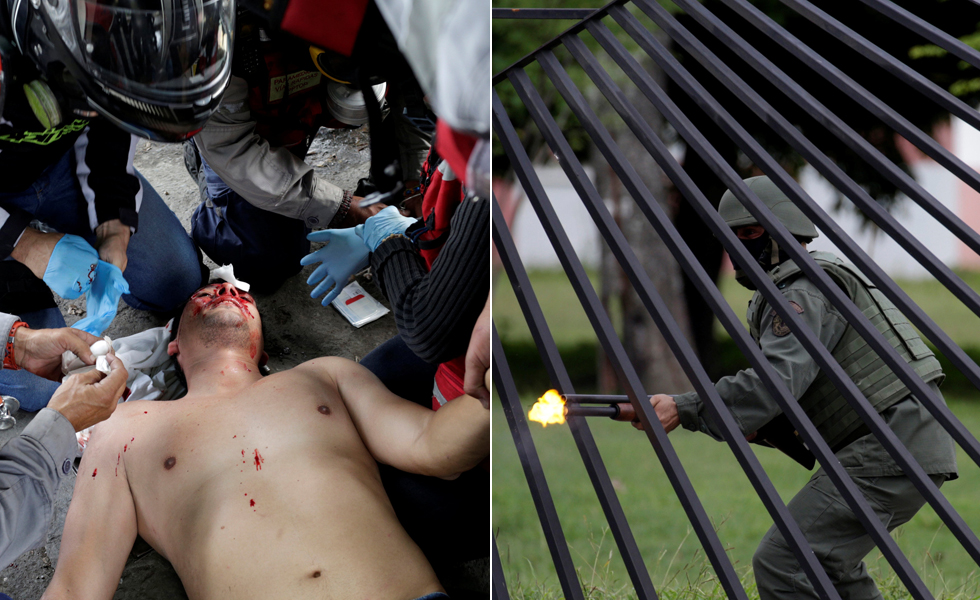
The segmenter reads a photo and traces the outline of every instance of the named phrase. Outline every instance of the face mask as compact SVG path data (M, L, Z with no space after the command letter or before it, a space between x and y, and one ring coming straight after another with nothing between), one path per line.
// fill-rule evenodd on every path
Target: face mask
M739 239L749 253L767 273L786 260L780 254L778 245L766 231L760 237L752 239ZM732 264L736 269L735 275L738 283L751 290L758 289L732 257Z

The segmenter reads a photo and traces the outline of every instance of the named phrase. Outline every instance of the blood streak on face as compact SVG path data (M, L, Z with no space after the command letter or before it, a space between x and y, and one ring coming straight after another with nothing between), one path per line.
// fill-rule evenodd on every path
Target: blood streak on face
M257 471L262 469L261 465L264 461L264 460L258 450L259 449L255 449L254 454L254 463Z
M128 448L128 444L127 444L125 445L124 446L124 451L122 452L126 452Z

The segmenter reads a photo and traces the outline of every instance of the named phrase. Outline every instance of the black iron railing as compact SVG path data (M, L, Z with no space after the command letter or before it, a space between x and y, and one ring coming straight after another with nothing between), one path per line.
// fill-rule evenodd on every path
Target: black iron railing
M928 387L851 300L798 243L603 21L610 18L778 186L959 370L980 389L980 368L784 170L753 136L708 91L626 6L634 5L890 236L958 299L980 316L980 296L918 240L757 91L755 91L655 0L616 1L598 10L494 9L494 18L580 18L584 20L495 76L492 83L509 81L821 598L840 598L525 69L537 63L864 526L913 598L930 599L931 593L720 293L555 53L562 46L800 341L977 564L980 564L980 540L730 230L617 82L623 73L757 219L809 278L979 466L980 442ZM647 400L648 395L566 235L496 90L493 99L493 129L631 403L720 583L730 598L747 598L734 569L667 435ZM674 0L676 5L970 248L980 254L980 236L900 168L697 0ZM721 0L727 6L958 178L980 192L980 175L870 92L744 0ZM493 337L494 377L565 596L583 597L496 329ZM585 419L569 417L569 426L639 599L658 597ZM493 209L493 239L553 386L566 395L575 393L496 200ZM781 0L910 87L980 130L980 113L805 0ZM862 0L864 3L973 65L980 66L980 53L887 0ZM601 63L580 36L587 32L613 61ZM494 545L494 580L499 598L507 597Z

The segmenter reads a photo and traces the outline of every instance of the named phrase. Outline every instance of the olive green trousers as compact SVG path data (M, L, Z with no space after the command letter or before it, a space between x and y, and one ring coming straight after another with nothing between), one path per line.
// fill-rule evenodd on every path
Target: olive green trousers
M876 546L827 475L821 469L788 504L788 508L843 600L879 599L883 597L862 560ZM761 600L818 597L792 551L774 525L764 537L753 558L753 568ZM909 521L924 504L924 500L906 476L881 477L855 477L854 481L864 494L875 513L889 531ZM937 487L946 480L946 475L929 475Z

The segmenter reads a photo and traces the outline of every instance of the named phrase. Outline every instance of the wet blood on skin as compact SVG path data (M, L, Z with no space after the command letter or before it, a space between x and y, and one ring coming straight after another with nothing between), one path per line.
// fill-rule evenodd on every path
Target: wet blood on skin
M128 448L128 444L127 444L125 445L124 446L124 451L122 452L126 452Z
M255 506L255 502L253 498L251 501L250 499L250 507L254 507Z
M92 477L95 478L97 474L97 468L93 470L93 472Z
M254 454L254 463L257 471L262 469L261 465L264 461L264 459L259 452L258 449L255 449Z

